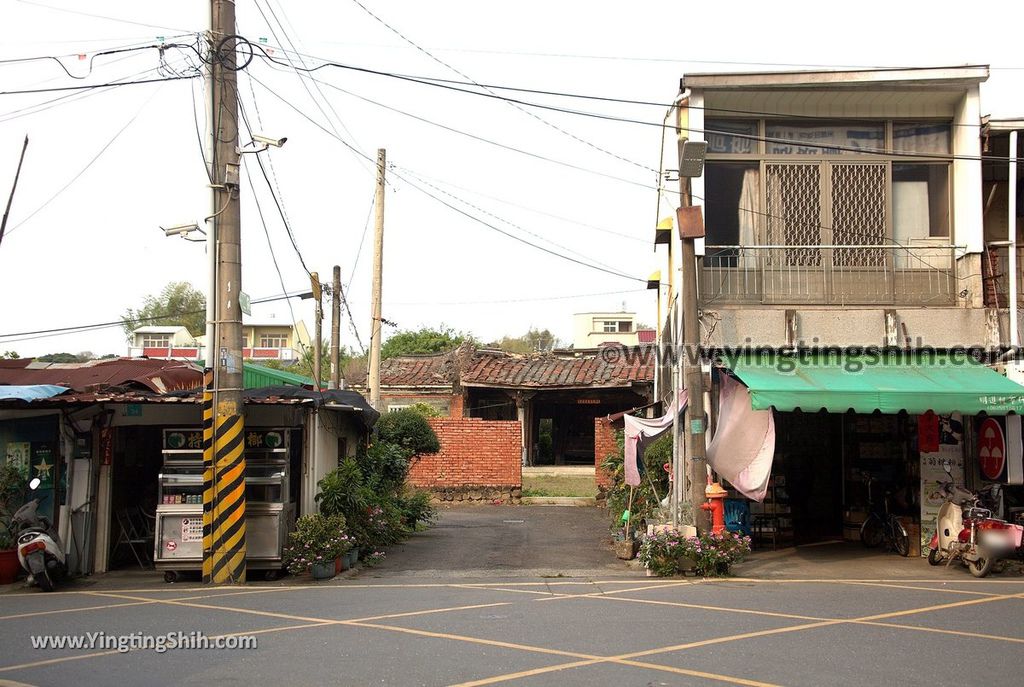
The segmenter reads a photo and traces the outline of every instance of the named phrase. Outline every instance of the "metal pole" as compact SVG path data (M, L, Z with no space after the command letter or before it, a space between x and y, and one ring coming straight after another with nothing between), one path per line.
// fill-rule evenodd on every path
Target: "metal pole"
M684 388L688 390L688 405L684 416L685 456L679 462L684 464L687 486L682 495L683 503L688 503L692 510L694 523L701 532L709 530L708 516L697 507L704 499L707 472L706 467L705 421L703 375L701 367L695 241L693 237L681 237L681 279L679 291L682 308L682 348L680 355ZM677 150L681 169L686 132L684 107L681 103L678 109L677 136ZM689 178L679 174L680 206L686 207L692 204Z
M1010 344L1015 349L1019 344L1018 299L1016 238L1017 232L1016 222L1017 148L1018 131L1014 130L1009 135L1008 224L1008 243L1009 300Z
M381 316L383 248L386 153L385 149L378 149L377 158L377 171L375 205L375 236L371 312L371 335L368 368L368 383L371 407L380 410L380 367L381 345Z
M210 67L211 124L213 132L213 147L210 170L215 212L211 219L215 237L216 280L214 314L215 334L208 344L208 365L214 369L213 386L212 429L204 472L204 547L203 581L215 584L244 583L246 578L246 501L244 489L237 489L237 480L246 472L243 448L244 423L242 350L243 346L242 313L237 300L241 292L241 268L237 77L235 3L231 0L211 0Z
M317 272L311 272L311 279L313 295L315 302L315 332L313 368L313 374L316 390L320 391L322 387L322 322L323 318L322 297L322 290Z
M24 142L12 187L0 225L0 244L2 242L8 219L9 213L19 178L25 154L29 141L27 134L24 140Z
M334 389L340 389L340 321L341 299L341 266L335 265L333 269L331 327L331 378L329 388Z

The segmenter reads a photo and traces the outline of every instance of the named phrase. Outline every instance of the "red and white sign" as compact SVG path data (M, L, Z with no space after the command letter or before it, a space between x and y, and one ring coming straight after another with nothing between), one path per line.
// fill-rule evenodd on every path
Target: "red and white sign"
M983 478L990 480L997 480L1002 474L1006 461L1006 443L1002 428L994 418L987 418L982 422L979 432L979 464Z
M175 551L177 547L177 542L173 540L170 540L166 542L166 549L171 552Z

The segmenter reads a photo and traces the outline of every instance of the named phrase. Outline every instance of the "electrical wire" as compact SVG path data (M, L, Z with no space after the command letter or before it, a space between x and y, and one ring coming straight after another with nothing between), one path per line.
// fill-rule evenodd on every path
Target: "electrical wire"
M167 77L117 82L111 82L100 84L46 88L40 89L28 89L5 91L0 91L0 96L72 91L90 91L103 88L111 88L125 86L181 80L196 79L198 75L191 76Z
M61 60L59 56L48 55L20 58L0 59L0 65L11 64L20 64L38 61L52 61L58 64L68 77L77 80L85 80L92 74L95 60L100 57L111 55L129 53L135 53L146 50L158 50L162 54L166 49L175 48L194 47L187 44L171 43L157 43L131 47L114 48L93 53L89 58L86 72L80 76L71 72Z
M163 88L158 86L143 103L135 113L100 149L71 179L23 219L6 231L6 237L8 237L44 209L70 187L95 163L99 160L102 156L127 129L133 124L149 104Z
M627 290L612 291L596 293L576 294L557 296L550 296L530 298L508 299L494 299L471 301L461 301L441 302L437 301L415 302L391 302L389 306L454 306L528 303L578 299L578 298L599 297L617 295L636 294L646 292L648 289L631 289Z
M184 33L190 33L189 30L135 21L121 18L84 12L76 10L58 7L28 0L15 0L19 3L32 6L48 9L54 11L107 20L114 22L164 30L178 31Z
M510 105L521 112L566 136L595 150L623 162L651 171L656 171L641 163L632 160L591 142L541 117L535 113L525 109L513 100L502 98ZM359 0L351 0L367 14L403 40L414 47L435 62L461 77L471 82L477 87L489 92L496 97L500 97L464 73L434 55L405 35L373 12Z

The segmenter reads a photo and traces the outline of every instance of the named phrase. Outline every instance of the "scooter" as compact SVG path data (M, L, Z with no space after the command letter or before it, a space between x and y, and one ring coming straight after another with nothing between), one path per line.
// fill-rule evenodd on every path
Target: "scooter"
M19 563L29 574L28 583L36 584L45 592L53 591L57 582L64 578L67 572L66 558L58 534L50 521L36 512L40 501L34 498L26 503L13 514L11 521L11 528L17 538L17 552ZM30 482L30 489L34 490L39 487L40 480L36 478Z
M945 562L948 567L956 559L966 564L972 575L979 578L987 576L1000 560L1012 554L1021 544L1024 527L992 517L991 510L980 506L980 497L956 486L950 481L940 485L947 499L938 512L936 530L931 540L928 560L931 565L938 565Z

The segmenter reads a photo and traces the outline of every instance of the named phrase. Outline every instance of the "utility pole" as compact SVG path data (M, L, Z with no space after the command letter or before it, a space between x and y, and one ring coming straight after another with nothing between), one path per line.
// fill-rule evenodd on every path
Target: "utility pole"
M333 268L331 326L331 376L329 388L334 389L340 389L340 325L341 303L341 267L336 264Z
M9 213L20 175L22 165L29 141L27 134L24 141L16 173L12 187L0 225L0 244L2 242L8 219Z
M706 430L703 385L703 373L701 367L695 240L694 232L686 232L683 221L678 221L681 243L681 281L679 291L682 336L676 340L683 344L678 356L682 369L682 382L689 395L682 429L684 451L680 451L676 463L684 469L676 471L675 480L680 480L685 472L685 489L680 481L676 481L676 489L681 501L691 507L695 524L700 532L710 531L707 513L698 507L705 499L707 465L705 436ZM692 203L690 178L701 175L704 150L700 149L699 168L686 152L688 125L685 100L678 104L677 137L680 201L679 220ZM688 163L697 168L687 170Z
M310 277L313 296L315 303L315 334L313 368L313 374L316 390L320 391L322 387L322 324L323 316L322 287L317 272L311 272Z
M213 213L208 217L212 291L208 294L207 365L211 370L203 406L204 451L203 580L208 584L244 584L246 577L246 500L244 488L238 485L246 473L243 447L244 423L242 350L243 346L242 314L238 301L241 290L240 208L239 197L239 152L235 4L233 0L211 0L208 66L208 89L210 133L210 179Z
M383 244L386 154L385 149L377 149L377 170L375 204L375 235L371 306L371 333L368 369L368 390L370 394L370 403L373 408L380 410L380 372L382 316L381 309L382 289Z

